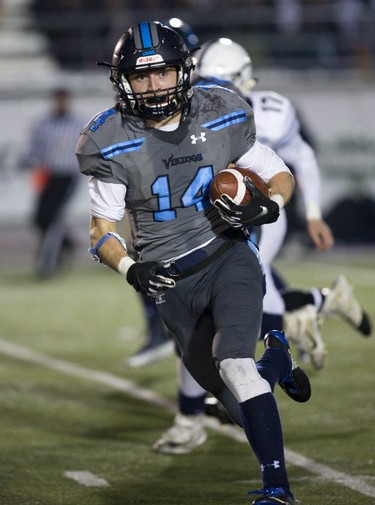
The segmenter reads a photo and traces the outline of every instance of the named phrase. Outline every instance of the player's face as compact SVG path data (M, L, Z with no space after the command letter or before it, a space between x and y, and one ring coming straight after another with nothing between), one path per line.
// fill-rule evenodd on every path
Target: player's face
M151 109L167 106L176 96L177 75L177 71L175 67L165 67L151 70L136 72L129 74L128 79L131 87L138 101L143 102L145 106Z
M142 93L155 92L160 95L166 89L175 87L177 83L177 71L175 67L167 67L165 68L136 72L129 74L128 79L134 93Z

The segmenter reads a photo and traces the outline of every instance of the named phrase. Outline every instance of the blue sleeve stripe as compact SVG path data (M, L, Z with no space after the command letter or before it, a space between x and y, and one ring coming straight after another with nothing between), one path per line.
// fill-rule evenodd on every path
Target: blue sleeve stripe
M120 143L109 146L100 150L100 152L105 159L109 159L120 154L127 152L135 151L140 149L145 139L144 137L140 139L134 140Z
M211 130L216 131L227 127L233 124L246 121L246 110L241 110L236 112L228 114L219 118L204 124L201 126Z

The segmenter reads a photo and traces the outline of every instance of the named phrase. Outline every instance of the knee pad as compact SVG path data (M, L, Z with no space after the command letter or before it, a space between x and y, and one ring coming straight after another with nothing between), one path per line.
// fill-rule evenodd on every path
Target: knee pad
M251 358L229 358L220 362L219 369L221 377L224 382L240 403L260 395L271 392L271 388L268 382L261 377L256 367L255 361Z

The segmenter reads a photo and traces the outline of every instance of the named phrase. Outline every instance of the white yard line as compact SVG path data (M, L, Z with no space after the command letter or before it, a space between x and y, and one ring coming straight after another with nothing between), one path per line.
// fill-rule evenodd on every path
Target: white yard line
M313 460L291 450L287 449L285 451L286 455L286 459L295 465L303 468L311 472L319 475L330 481L343 485L357 492L375 498L375 487L368 484L361 479L335 470L325 465L318 463Z
M29 348L1 339L0 340L0 352L14 358L44 366L51 369L64 373L64 374L100 383L108 386L114 389L124 392L135 398L140 399L157 406L170 409L174 408L174 403L154 393L153 391L139 387L136 383L126 379L118 377L109 373L94 370L74 364L70 362L53 358L35 351Z
M92 473L88 471L65 471L64 476L73 480L84 486L89 487L109 487L109 483L104 479L99 477Z
M175 411L176 407L175 403L150 390L140 387L132 381L104 372L97 371L68 362L50 357L23 346L4 340L0 338L0 352L16 359L37 364L68 375L100 383L125 393L131 396L159 407L165 408L171 411ZM290 463L317 475L326 480L340 484L362 494L375 498L375 487L368 484L362 479L340 472L286 448L285 453L286 460ZM243 431L231 425L219 425L215 419L206 418L206 426L224 435L241 442L247 442ZM67 476L73 478L79 482L78 478L91 480L87 476L89 472L69 472Z

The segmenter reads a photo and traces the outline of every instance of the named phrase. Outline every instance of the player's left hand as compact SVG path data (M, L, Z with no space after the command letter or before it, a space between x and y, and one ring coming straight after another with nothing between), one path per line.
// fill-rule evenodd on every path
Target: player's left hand
M327 223L320 219L307 220L307 229L310 236L316 248L320 251L325 251L329 250L333 247L334 243L334 238L331 230Z
M265 224L274 222L278 219L280 210L277 203L262 194L263 193L256 188L249 177L245 177L244 181L252 196L250 203L243 205L236 205L232 199L225 195L221 196L223 201L218 200L215 204L221 216L234 228L239 228L251 225L259 226Z
M158 270L159 264L154 261L149 262L139 263L133 263L128 270L126 277L127 281L132 285L137 292L141 292L152 298L158 298L162 293L168 289L175 287L176 284L174 279L158 274Z

